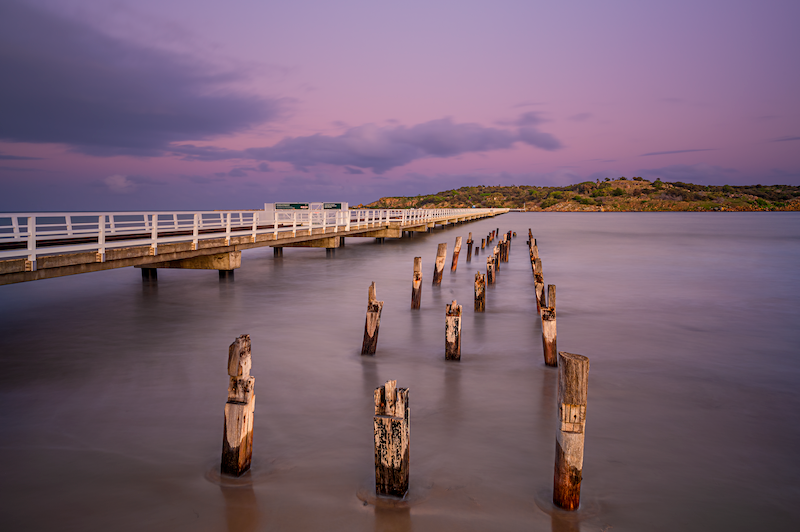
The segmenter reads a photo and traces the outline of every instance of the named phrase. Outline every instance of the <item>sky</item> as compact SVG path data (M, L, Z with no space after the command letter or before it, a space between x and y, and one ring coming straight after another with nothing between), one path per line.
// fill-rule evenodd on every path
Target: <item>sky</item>
M522 185L557 186L622 176L717 185L800 183L800 2L776 0L566 1L384 0L0 0L0 210L7 212L93 210L161 210L257 208L272 201L345 201L353 205L392 195L418 195L471 185Z

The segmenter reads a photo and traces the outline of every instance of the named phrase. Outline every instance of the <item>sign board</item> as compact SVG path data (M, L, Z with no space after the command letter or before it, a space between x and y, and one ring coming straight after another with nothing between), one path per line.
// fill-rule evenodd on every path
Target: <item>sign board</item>
M277 210L300 210L309 209L309 203L275 203L273 207Z
M342 203L324 203L323 205L323 209L326 210L341 210L342 208Z

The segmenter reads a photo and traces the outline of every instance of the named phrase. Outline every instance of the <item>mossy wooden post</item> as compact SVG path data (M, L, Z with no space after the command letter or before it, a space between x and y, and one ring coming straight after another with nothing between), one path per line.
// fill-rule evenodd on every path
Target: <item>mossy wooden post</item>
M435 268L433 278L433 285L440 285L442 280L443 274L443 269L446 259L446 250L447 246L445 242L438 244L437 255L435 261Z
M486 257L487 263L487 284L494 284L495 280L494 271L494 257L491 255Z
M556 320L556 285L548 285L548 299L547 306L541 309L542 331L542 340L544 360L546 365L554 367L557 366L557 343Z
M229 346L228 361L228 373L230 377L227 402L224 411L224 430L221 463L221 473L234 476L240 476L250 468L252 456L253 423L255 404L254 377L250 376L251 360L251 344L249 335L241 335Z
M374 355L376 351L377 345L380 322L380 316L384 302L376 300L376 291L375 282L372 282L369 288L368 301L364 336L361 355Z
M452 303L446 306L445 341L445 360L460 360L461 352L461 324L462 306L458 305L456 300L453 300Z
M451 272L455 272L457 269L457 265L462 243L462 236L457 236L456 239L452 258L451 267Z
M402 497L407 493L409 485L409 439L410 433L408 388L396 388L396 380L390 380L383 386L376 388L374 395L374 451L376 494Z
M486 276L480 272L477 272L475 276L474 287L474 312L485 312L486 288Z
M468 236L467 245L468 251L466 261L469 262L471 261L473 242L472 237L472 233L470 232Z
M419 309L421 301L422 271L422 257L414 257L414 264L412 284L411 305L411 309Z
M553 500L554 504L566 510L574 511L579 507L584 449L584 441L588 386L589 359L585 356L563 352L558 352L558 410L559 428L556 433L556 455L555 459Z

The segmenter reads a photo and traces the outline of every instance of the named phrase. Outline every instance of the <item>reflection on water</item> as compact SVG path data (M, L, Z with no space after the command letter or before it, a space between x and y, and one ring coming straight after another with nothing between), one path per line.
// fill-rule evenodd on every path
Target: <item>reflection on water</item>
M800 408L800 309L800 217L792 213L723 214L515 214L383 243L353 238L328 261L323 250L287 248L279 259L268 249L247 251L234 279L220 280L215 271L163 270L147 284L134 268L0 287L0 470L2 528L25 530L417 530L739 530L796 528L800 431L791 414ZM558 347L591 358L581 524L543 511L534 499L553 489L556 371L544 366L531 271L524 239L529 226L538 240L547 283L559 286ZM356 495L373 484L372 390L391 378L411 391L411 507L403 510L364 506ZM244 333L251 334L258 403L255 415L253 482L250 487L218 486L204 478L208 464L219 459L227 384L227 345ZM486 234L496 228L516 231L509 259L487 292L486 313L472 312L474 271L485 271L485 253L453 274L446 266L441 286L430 286L437 244L461 236ZM367 287L374 280L384 307L376 357L361 357ZM455 298L464 306L461 362L444 361L444 306ZM423 257L422 309L409 310L413 256Z
M260 529L260 515L255 493L251 485L238 487L220 486L225 502L225 512L228 532L253 532Z

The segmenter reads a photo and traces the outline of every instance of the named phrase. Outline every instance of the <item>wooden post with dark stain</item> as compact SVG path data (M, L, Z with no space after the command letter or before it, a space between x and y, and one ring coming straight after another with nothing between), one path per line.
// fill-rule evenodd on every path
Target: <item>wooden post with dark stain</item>
M485 248L486 240L487 239L483 238L481 240L481 249L483 249Z
M375 481L377 494L402 497L407 493L409 486L409 443L410 429L408 388L396 388L396 380L390 380L383 386L376 388L374 394L374 416L373 420L374 440Z
M494 266L494 257L495 256L491 255L487 257L487 284L491 285L495 283Z
M461 324L462 306L458 305L456 300L453 300L452 303L446 306L445 341L445 360L460 360L461 352Z
M468 251L466 260L467 262L471 262L472 250L473 244L472 235L471 231L468 236L467 245ZM476 252L477 254L477 249Z
M544 282L541 259L537 258L534 264L534 275L535 291L537 303L537 311L541 317L542 314L542 309L546 306L544 292Z
M500 256L499 245L496 245L493 249L494 262L495 268L495 272L501 271L500 270Z
M458 258L460 253L462 242L462 236L458 236L456 239L452 258L451 267L451 272L455 272L457 268Z
M546 365L554 367L557 366L557 343L556 320L556 285L548 285L548 306L541 309L542 331L542 340L544 360Z
M414 257L414 264L412 284L411 305L411 309L419 309L421 301L422 271L422 257Z
M241 335L229 346L228 361L228 373L230 377L228 392L228 398L224 411L224 430L221 463L221 473L238 477L250 469L252 456L253 424L255 404L254 377L250 376L251 360L251 345L249 335Z
M486 276L480 272L477 272L475 276L474 287L474 312L485 312L486 288Z
M580 502L580 490L582 478L585 428L588 386L589 359L585 356L563 352L558 352L558 410L559 428L556 434L556 455L555 459L553 503L561 508L571 511L577 510Z
M377 345L380 322L380 316L384 302L376 300L376 291L375 282L372 282L369 288L368 301L364 337L362 347L361 355L374 355L376 351Z
M442 280L443 274L443 268L445 263L446 257L446 250L447 246L445 242L438 244L437 255L435 261L435 268L433 278L433 285L440 285Z

